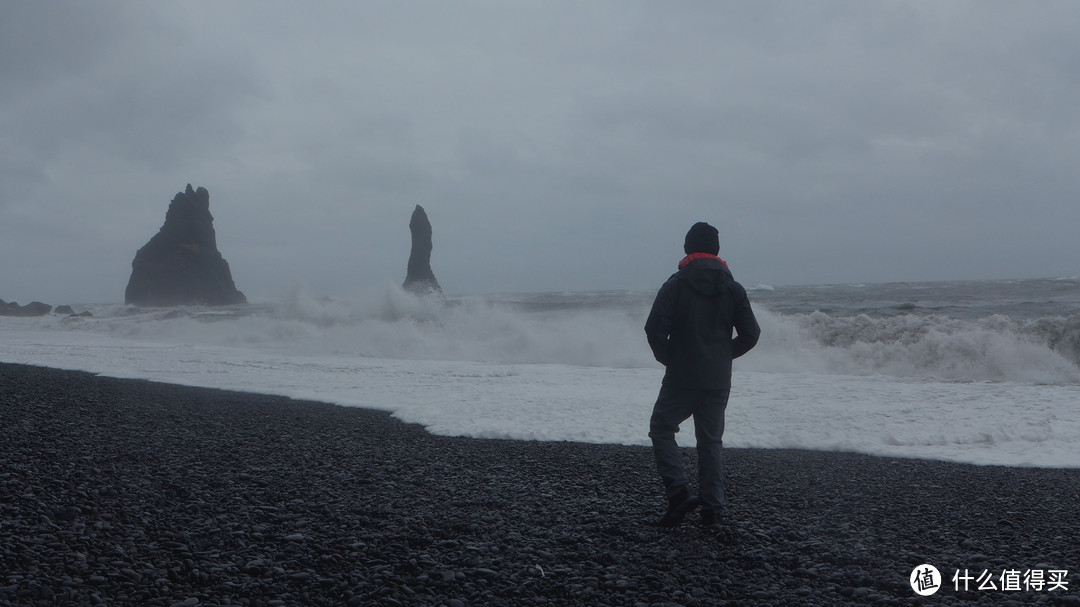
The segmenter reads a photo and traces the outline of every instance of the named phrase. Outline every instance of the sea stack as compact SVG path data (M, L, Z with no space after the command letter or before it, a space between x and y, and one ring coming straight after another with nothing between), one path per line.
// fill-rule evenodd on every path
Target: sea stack
M407 291L417 294L423 295L435 293L441 294L442 290L431 269L430 260L432 249L432 228L425 211L421 206L417 205L412 215L409 226L411 232L412 244L410 257L408 263L407 274L403 287Z
M147 306L202 305L227 305L247 302L245 296L235 287L228 264L217 248L212 216L209 211L209 192L201 186L195 191L189 183L185 192L178 193L169 205L164 224L148 243L138 250L132 264L132 272L125 292L125 303Z

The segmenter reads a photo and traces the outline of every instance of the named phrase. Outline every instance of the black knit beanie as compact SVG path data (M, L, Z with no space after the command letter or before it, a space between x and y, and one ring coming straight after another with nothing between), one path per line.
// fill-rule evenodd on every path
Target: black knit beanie
M687 233L684 242L684 251L687 255L700 252L715 255L719 254L718 230L714 227L704 222L698 222L693 225Z

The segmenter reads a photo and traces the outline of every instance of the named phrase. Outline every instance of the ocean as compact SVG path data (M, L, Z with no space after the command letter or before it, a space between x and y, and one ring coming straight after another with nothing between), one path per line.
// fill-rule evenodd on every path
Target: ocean
M579 441L646 445L649 414L664 371L649 351L642 328L655 291L617 291L449 296L442 300L415 298L391 284L345 300L318 299L299 286L277 300L220 308L191 307L150 309L113 304L73 306L93 312L93 317L0 318L0 361L89 371L104 375L271 394L393 411L394 416L443 435L524 440ZM798 286L746 285L763 331L758 347L736 362L724 444L728 447L797 448L1011 466L1080 467L1080 278L1029 280ZM677 437L686 446L694 445L691 421Z

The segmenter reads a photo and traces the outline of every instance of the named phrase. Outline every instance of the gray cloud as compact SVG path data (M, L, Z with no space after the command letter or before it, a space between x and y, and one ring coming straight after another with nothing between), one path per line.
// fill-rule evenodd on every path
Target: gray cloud
M752 284L1010 277L1076 274L1077 246L1068 226L1078 223L1080 125L1077 112L1080 7L1070 3L697 2L670 4L638 2L397 2L292 4L234 3L5 3L0 16L0 255L34 252L35 261L0 272L0 297L74 300L119 300L133 254L160 226L168 200L188 182L209 188L221 248L242 291L271 298L301 280L314 292L340 295L403 279L411 206L424 204L435 228L435 273L451 292L653 287L671 271L686 227L700 219L716 222L738 278Z

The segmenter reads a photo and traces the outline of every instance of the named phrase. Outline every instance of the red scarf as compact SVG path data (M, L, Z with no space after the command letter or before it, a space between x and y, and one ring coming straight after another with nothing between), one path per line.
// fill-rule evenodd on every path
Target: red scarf
M717 256L708 253L700 252L689 254L679 262L678 267L680 270L682 269L691 262L698 259L714 259L720 261L726 269L729 265Z

